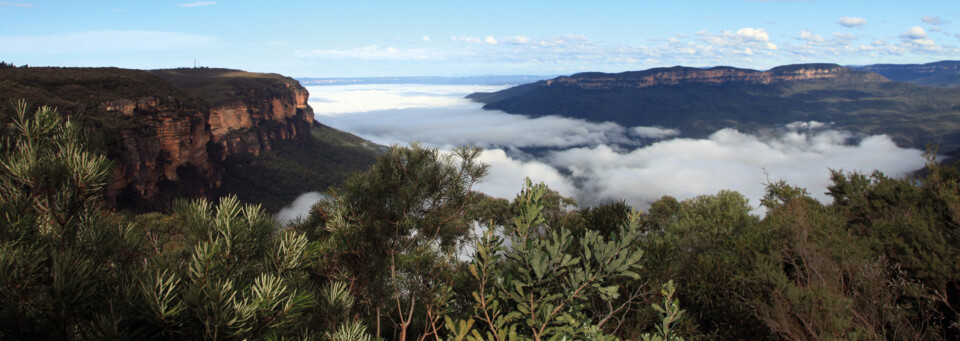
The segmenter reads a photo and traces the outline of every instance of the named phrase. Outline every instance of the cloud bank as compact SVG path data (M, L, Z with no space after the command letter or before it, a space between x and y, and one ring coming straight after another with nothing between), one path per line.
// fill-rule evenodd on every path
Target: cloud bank
M826 203L830 200L824 193L829 183L829 169L841 169L847 171L871 171L878 168L891 175L901 175L923 166L924 160L919 150L898 148L889 137L880 135L868 137L850 145L851 134L836 130L809 128L823 125L817 122L794 125L775 136L759 136L743 133L733 129L720 130L706 139L676 139L666 140L627 152L618 152L605 145L589 148L576 148L553 153L547 162L556 167L569 170L576 183L583 184L578 188L577 197L586 203L596 203L623 198L635 206L645 207L665 194L683 199L705 194L712 194L724 189L734 189L751 199L752 204L757 205L764 192L764 184L782 179L793 185L808 188L814 197Z
M900 175L923 167L922 151L897 147L889 137L882 135L859 137L821 122L795 122L761 135L724 128L705 139L674 138L681 132L668 127L623 127L614 123L592 123L574 119L555 117L533 118L480 109L481 105L461 98L467 85L447 92L428 86L406 85L369 85L365 87L352 86L309 87L311 94L325 100L310 102L318 113L317 119L325 124L385 144L415 141L442 148L463 144L473 144L488 147L480 160L491 165L491 173L476 189L494 196L512 199L520 189L525 177L544 182L562 194L576 198L583 206L623 199L641 210L665 194L683 199L727 189L736 190L748 197L754 206L758 206L765 184L782 179L793 185L807 188L814 197L825 202L830 169L870 172L877 169L891 175ZM330 113L323 106L337 106L339 101L362 95L374 87L388 98L404 98L405 109L383 110L375 97L363 101L376 110ZM549 150L529 156L516 148L540 148ZM353 91L357 92L349 96L340 96ZM362 109L359 103L350 108Z
M305 219L309 213L313 205L328 197L318 192L308 192L303 194L302 194L290 204L280 210L275 216L278 222L282 224L301 218Z

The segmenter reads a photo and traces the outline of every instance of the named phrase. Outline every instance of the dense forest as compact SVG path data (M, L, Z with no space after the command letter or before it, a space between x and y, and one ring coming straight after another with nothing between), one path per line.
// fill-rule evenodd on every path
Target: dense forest
M46 106L34 110L20 104L11 123L0 128L0 339L97 340L143 339L494 340L865 339L958 339L960 328L960 169L938 164L932 156L922 176L896 179L877 172L869 174L833 172L829 206L812 199L806 190L779 181L768 184L761 217L740 193L728 191L681 201L665 196L642 213L619 201L585 208L538 183L518 184L519 195L512 201L487 197L470 189L489 171L477 158L482 150L463 146L448 154L418 145L390 147L371 167L330 190L328 199L316 204L308 217L282 226L260 208L228 196L217 201L179 200L170 212L133 215L105 209L102 193L112 162L86 147L94 136Z

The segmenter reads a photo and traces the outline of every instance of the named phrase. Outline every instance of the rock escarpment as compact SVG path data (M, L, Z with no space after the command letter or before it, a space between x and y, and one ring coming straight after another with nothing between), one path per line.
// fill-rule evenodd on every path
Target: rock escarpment
M309 93L298 84L287 85L291 92L285 95L265 97L256 97L228 102L210 108L209 123L213 142L218 143L223 149L222 158L232 155L246 153L257 155L266 150L270 150L272 141L280 140L301 139L308 135L313 121L313 112L307 103Z
M108 184L106 193L109 203L122 207L153 209L176 197L214 196L221 184L223 159L242 155L256 155L269 150L280 140L301 140L307 138L314 123L312 110L307 103L309 94L295 79L273 74L250 73L236 70L199 68L144 71L113 68L16 68L0 70L0 100L6 101L24 98L32 104L57 106L62 114L102 133L103 150L114 162L114 172ZM9 122L9 110L4 107L2 121Z
M119 154L115 161L114 175L107 187L107 198L115 199L124 191L124 200L151 199L157 195L163 182L179 181L184 170L188 168L192 170L192 174L203 178L201 182L208 185L198 188L198 194L219 186L221 171L211 162L207 144L211 141L211 135L207 123L208 114L203 107L192 107L173 97L140 97L136 98L114 100L103 103L101 108L107 113L118 113L121 120L136 121L136 126L119 129L113 133L119 134Z

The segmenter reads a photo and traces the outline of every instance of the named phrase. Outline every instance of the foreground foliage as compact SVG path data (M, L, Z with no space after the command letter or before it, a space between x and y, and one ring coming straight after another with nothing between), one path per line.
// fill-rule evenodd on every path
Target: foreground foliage
M762 202L767 214L759 218L742 195L728 191L681 201L666 196L651 205L647 213L637 212L621 201L576 210L574 202L530 180L512 203L470 191L487 171L476 148L459 148L448 154L418 145L391 148L368 170L330 190L330 197L314 206L310 216L282 228L258 206L242 205L238 199L178 201L171 213L127 217L102 209L101 191L111 166L108 160L87 150L86 133L48 107L31 114L21 103L12 124L4 127L0 147L0 339L127 339L504 340L859 339L955 339L960 337L960 172L956 166L941 166L931 159L924 176L905 179L834 171L830 206L811 198L807 191L781 182L770 184Z

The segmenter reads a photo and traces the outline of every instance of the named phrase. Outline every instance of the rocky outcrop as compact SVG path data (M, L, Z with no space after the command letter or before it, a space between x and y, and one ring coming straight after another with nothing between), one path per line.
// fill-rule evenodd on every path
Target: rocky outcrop
M656 68L643 71L614 74L594 73L584 73L566 77L561 77L541 82L547 86L574 86L585 89L638 88L667 85L698 84L710 84L717 85L732 82L756 84L768 84L787 81L820 80L825 79L857 77L860 81L869 82L883 82L889 80L876 74L851 70L835 64L802 64L777 67L768 71L761 71L728 67L716 67L708 69L702 69L686 67Z
M116 199L122 191L128 191L127 195L133 195L145 199L149 199L157 195L161 182L181 180L177 170L187 167L192 168L213 187L219 186L220 172L210 161L207 145L212 138L206 122L208 115L202 107L186 105L181 99L170 97L142 97L138 98L113 100L103 103L102 108L106 113L119 113L122 120L136 121L136 125L119 129L119 158L115 160L114 174L107 187L107 198Z
M257 155L272 148L272 141L306 138L313 121L313 112L307 103L309 95L306 89L298 84L288 84L287 88L291 91L284 95L262 98L253 96L241 100L229 101L211 108L209 118L212 140L223 148L222 159L232 155L246 153Z
M120 151L115 172L107 191L108 198L119 200L135 200L151 202L168 187L175 187L173 196L204 196L216 191L221 183L222 161L229 157L247 154L256 155L269 150L278 140L301 140L307 137L313 124L313 111L307 103L309 92L294 80L277 75L252 74L220 69L180 69L153 71L180 88L191 98L161 97L143 97L112 100L103 103L100 109L125 121L136 122L134 127L119 129ZM232 75L227 81L221 77L228 72ZM178 78L165 74L176 71ZM210 88L218 89L216 93L208 92Z
M106 194L109 203L118 207L149 210L164 206L166 201L179 197L215 196L222 183L224 159L247 154L257 155L273 148L279 140L299 140L308 138L313 124L313 112L307 103L309 94L295 79L275 74L255 73L226 69L192 68L145 71L115 68L43 68L5 68L0 70L0 100L4 103L22 98L33 104L56 106L62 114L102 133L106 153L114 163L114 172L107 185ZM8 123L10 119L5 110L0 110L0 123Z

